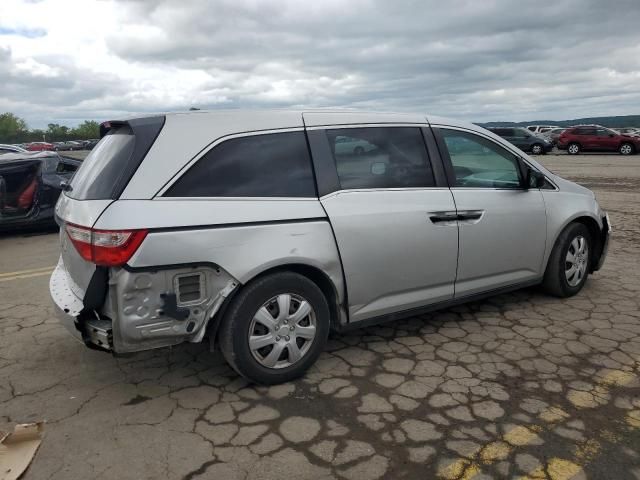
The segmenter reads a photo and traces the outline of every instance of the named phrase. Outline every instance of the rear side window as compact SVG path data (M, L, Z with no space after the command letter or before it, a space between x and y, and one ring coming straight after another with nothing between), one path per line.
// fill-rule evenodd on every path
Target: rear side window
M168 189L164 196L169 197L316 197L316 192L311 163L304 132L298 131L248 136L227 140L213 148L198 161Z
M111 199L114 192L114 187L118 182L126 167L134 151L135 145L135 137L130 127L124 126L108 132L85 159L73 178L70 191L66 192L67 196L79 200Z
M419 127L370 127L366 128L327 129L327 135L336 166L339 179L342 189L429 187L435 186L434 177L421 131Z

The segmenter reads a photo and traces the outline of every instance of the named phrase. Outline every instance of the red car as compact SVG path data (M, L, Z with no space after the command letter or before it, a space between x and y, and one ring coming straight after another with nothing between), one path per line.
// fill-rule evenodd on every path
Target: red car
M26 146L27 150L32 151L53 151L54 149L54 145L50 143L44 142L32 142Z
M622 135L608 128L596 125L585 125L583 126L571 127L566 130L559 136L557 146L560 150L567 150L568 153L574 155L584 151L616 151L623 155L629 155L640 151L640 137L626 135Z

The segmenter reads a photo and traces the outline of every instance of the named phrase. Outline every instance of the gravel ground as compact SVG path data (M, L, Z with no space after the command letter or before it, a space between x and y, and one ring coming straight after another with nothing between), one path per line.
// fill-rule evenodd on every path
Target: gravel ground
M267 388L249 386L226 366L220 355L198 345L186 345L120 359L89 350L74 341L55 320L48 296L48 274L57 259L57 239L54 233L0 236L0 371L0 430L19 422L47 420L45 439L25 479L147 478L294 479L444 478L627 479L640 477L640 156L585 155L577 157L549 155L540 159L554 171L594 189L603 207L609 211L615 232L604 269L591 277L582 293L566 301L546 296L532 288L428 315L334 337L314 368L298 382Z

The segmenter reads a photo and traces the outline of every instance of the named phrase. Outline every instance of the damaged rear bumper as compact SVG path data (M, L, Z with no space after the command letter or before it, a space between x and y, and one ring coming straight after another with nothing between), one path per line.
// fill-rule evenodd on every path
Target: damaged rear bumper
M187 341L196 343L202 341L210 323L227 298L238 286L238 282L220 268L199 265L162 267L151 269L113 269L104 277L104 287L106 294L99 305L88 302L89 292L81 300L72 289L64 264L61 259L51 277L50 290L57 317L72 335L89 347L118 354L135 352L174 345Z

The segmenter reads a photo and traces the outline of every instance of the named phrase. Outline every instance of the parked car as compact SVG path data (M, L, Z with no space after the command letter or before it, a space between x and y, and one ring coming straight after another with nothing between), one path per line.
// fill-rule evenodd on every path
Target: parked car
M623 155L628 155L636 153L640 147L640 138L620 134L610 129L596 125L584 125L568 129L559 136L557 146L560 150L567 150L568 153L574 155L581 152L598 151L617 151Z
M531 125L526 127L528 130L532 132L537 134L544 133L555 128L560 128L556 125Z
M89 139L91 140L86 140L82 142L82 148L86 150L92 150L97 144L99 140L97 139Z
M81 162L70 158L63 158L53 152L22 152L20 153L8 153L0 156L0 230L8 230L25 227L45 225L55 225L54 216L54 207L62 188L60 183L69 181Z
M0 144L0 155L7 153L22 153L27 152L27 150L19 146L6 144Z
M556 145L559 137L567 128L561 127L560 128L556 128L551 130L549 130L542 134L541 136L548 141L554 146Z
M619 133L624 135L639 136L640 134L640 129L635 127L623 127L625 128L620 128L614 129Z
M83 146L81 142L75 141L66 141L64 142L58 142L54 145L54 149L58 151L68 151L79 150L83 149Z
M532 132L524 128L516 127L496 127L492 128L489 128L490 131L503 138L523 151L531 153L535 155L544 154L550 152L553 148L553 144L542 136L533 134Z
M92 348L120 354L208 339L243 377L265 385L292 380L312 365L325 346L330 328L339 331L412 315L535 284L562 298L579 293L589 274L599 269L606 255L610 223L590 190L557 176L505 140L475 125L425 115L277 111L247 112L239 110L174 114L109 122L101 127L103 138L86 159L55 206L61 229L61 257L49 283L57 315L75 337ZM345 136L375 146L371 154L335 155L336 144Z
M55 146L51 143L45 142L30 142L32 143L27 144L26 149L29 151L53 151Z

